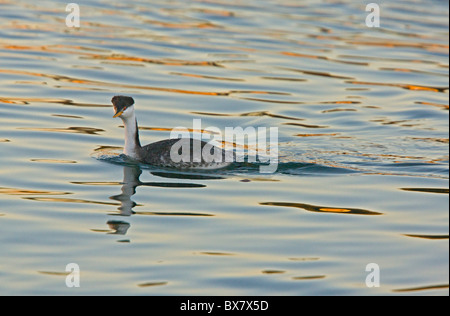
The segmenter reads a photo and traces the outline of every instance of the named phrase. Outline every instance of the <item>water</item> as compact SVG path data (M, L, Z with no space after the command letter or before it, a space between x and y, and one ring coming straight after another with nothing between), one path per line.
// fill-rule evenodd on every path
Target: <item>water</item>
M65 1L19 1L2 0L0 8L0 294L25 295L131 294L135 295L448 295L448 3L444 1L381 1L381 28L367 28L365 4L353 1L171 1L134 2L80 1L81 28L65 27ZM179 126L192 127L193 119L202 119L202 127L278 127L280 160L276 174L260 174L258 164L245 164L217 171L187 172L130 164L120 154L124 142L120 119L112 119L111 97L117 94L134 96L143 144L169 137L171 128ZM66 264L77 263L81 271L79 288L66 287ZM380 268L380 287L366 287L367 265L375 262Z

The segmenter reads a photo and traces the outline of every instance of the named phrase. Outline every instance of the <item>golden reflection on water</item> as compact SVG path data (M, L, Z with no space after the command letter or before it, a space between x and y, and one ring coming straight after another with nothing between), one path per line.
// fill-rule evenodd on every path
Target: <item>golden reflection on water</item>
M327 128L330 126L324 126L311 124L295 123L282 123L285 125L295 126L307 128L314 128L312 129L319 128L317 129L323 128Z
M133 213L137 215L147 215L166 216L197 216L206 217L215 216L212 214L203 213L185 212L151 212L141 211L137 211Z
M24 197L23 199L31 200L36 201L47 202L68 203L92 204L105 205L116 206L120 205L119 203L107 202L91 200L80 199L60 198L39 197Z
M317 133L315 134L296 134L293 136L304 137L312 137L329 136L336 136L340 134L336 133Z
M34 103L54 103L73 106L88 107L112 107L108 104L82 103L67 99L43 98L19 97L0 97L0 102L11 104L25 104L23 105ZM79 116L61 115L52 114L54 116L58 116L76 118L83 118Z
M309 70L304 70L292 68L284 68L285 70L289 70L289 71L301 73L307 75L317 76L322 77L337 79L344 79L348 80L351 79L355 79L352 77L345 76L333 74L326 72L313 71Z
M423 137L411 137L411 139L415 140L419 140L426 141L442 143L447 144L449 143L449 139L447 138L441 138Z
M80 116L70 115L56 114L52 114L52 116L56 117L69 118L78 119L82 119L84 118Z
M365 85L384 86L397 87L409 90L424 91L443 93L448 92L449 88L447 87L436 87L421 85L404 84L396 83L390 83L374 82L352 81L348 81L346 82L350 84L361 85Z
M31 159L29 160L35 162L50 163L67 164L73 164L78 162L76 161L71 160L53 159Z
M303 82L307 81L307 79L299 78L284 77L268 76L261 76L261 79L271 80L286 81L299 82Z
M232 256L236 255L234 253L220 252L206 251L201 252L197 253L201 255L216 256ZM195 252L194 254L196 254Z
M358 110L354 109L347 109L338 108L334 109L326 110L322 111L322 113L326 113L339 112L355 112ZM355 103L354 101L353 103Z
M270 113L269 111L259 111L257 112L251 112L235 114L214 113L210 112L191 112L192 114L208 116L212 116L231 117L236 116L245 117L252 116L259 117L268 116L268 117L284 119L291 120L303 120L305 119L294 117Z
M447 76L444 74L434 72L430 72L422 71L414 69L402 68L395 68L385 67L381 67L380 70L398 72L413 73L424 74L428 74L436 76Z
M449 239L449 235L427 235L409 234L404 234L404 236L416 238L428 239L433 240L444 240Z
M40 274L56 276L66 276L70 274L72 272L66 272L50 271L36 271Z
M90 54L89 56L83 58L90 59L104 60L125 61L132 61L146 63L162 65L169 66L203 66L224 67L216 62L212 62L200 61L200 62L184 60L168 59L151 59L147 58L130 56L119 55L113 54L115 55L108 55Z
M449 189L447 188L400 188L401 190L408 191L419 192L432 193L449 194Z
M416 48L433 51L439 51L444 53L448 53L449 47L448 45L433 43L422 43L406 41L397 41L384 39L380 40L376 40L366 40L348 41L347 43L356 45L373 46L389 47L391 48L395 47L408 48Z
M107 154L110 152L114 152L115 151L123 149L121 148L123 147L114 146L102 145L94 149L94 152L101 152Z
M423 291L441 289L447 289L449 288L449 284L437 284L439 285L434 285L417 287L398 289L394 289L393 292L412 292Z
M76 133L92 135L99 135L100 132L104 132L104 130L102 129L87 127L77 127L57 128L39 128L24 127L20 128L17 128L23 130L38 131L47 132L68 133Z
M370 65L368 64L370 63L363 62L359 62L343 60L334 59L324 56L311 55L307 54L303 54L292 52L281 52L282 55L292 56L296 57L314 59L326 60L329 61L347 64L366 66ZM317 73L317 72L313 74L320 75L330 76L329 74L325 73Z
M299 257L301 258L291 257L293 258L288 258L289 260L294 261L316 261L320 259L321 258L313 257Z
M308 280L323 279L327 276L325 275L313 275L309 276L302 276L292 277L293 280Z
M278 206L325 214L382 215L373 201L361 204L361 208L335 207L325 194L320 199L323 206L292 202L259 202L264 195L268 201L297 200L300 183L306 178L300 163L307 159L312 173L328 181L321 169L361 171L365 174L407 176L387 189L384 185L393 178L373 184L372 194L387 194L394 206L403 206L400 196L424 198L435 220L448 188L441 182L430 182L437 178L448 180L448 143L448 125L443 123L448 112L448 31L442 28L444 13L436 12L435 4L412 3L404 13L404 3L387 4L386 11L393 8L382 28L368 30L363 27L364 8L351 2L331 1L326 3L281 1L264 11L263 3L232 3L220 0L197 1L191 5L178 1L100 6L95 1L86 3L80 29L65 28L61 10L46 4L5 0L6 14L1 16L3 36L0 40L0 74L4 88L0 92L0 106L5 119L0 125L0 160L5 160L0 186L0 194L8 207L2 207L2 221L9 221L9 208L19 213L29 211L22 199L44 203L43 208L63 208L58 203L73 204L73 212L81 212L80 223L91 213L90 205L103 205L109 210L104 214L122 220L101 220L107 227L89 231L111 235L127 235L131 225L126 216L145 215L134 219L147 231L135 231L141 247L151 242L152 252L143 251L130 259L143 263L159 256L173 259L163 272L170 272L171 266L181 271L194 254L201 271L192 270L185 283L194 289L196 278L209 281L221 274L220 266L203 269L202 260L229 260L239 262L232 269L252 268L260 279L275 279L282 285L273 284L273 292L289 289L291 281L316 280L337 287L335 274L347 274L346 270L316 272L275 266L281 254L291 265L320 266L319 259L334 257L315 244L341 241L320 240L321 232L312 221L294 223L315 233L314 244L305 237L297 246L290 242L297 236L277 234L277 229L267 223L276 219L261 213L261 226L253 225L253 229L263 229L267 244L258 249L250 244L254 237L246 224L252 214L243 207ZM212 173L205 175L150 170L153 182L140 181L141 168L131 168L123 161L98 167L82 159L90 154L73 134L96 135L88 138L95 154L117 157L122 147L109 145L113 140L101 111L111 106L108 101L116 93L135 95L151 101L138 108L148 115L157 107L156 125L141 126L142 130L168 132L197 116L207 116L219 125L259 123L279 127L286 162L298 163L292 175L287 167L273 178L252 174L233 176ZM418 212L405 215L400 232L420 232L403 234L400 242L386 238L385 229L392 226L389 216L379 217L383 225L367 232L381 235L375 242L386 243L403 252L394 256L400 262L412 255L402 243L426 244L438 256L439 246L449 241L445 226L423 221ZM73 151L58 158L59 149L48 144L50 155L25 150L31 132L38 132L36 139L55 138L66 141ZM233 222L221 222L222 216L207 207L192 210L172 203L179 190L188 190L198 200L211 202ZM138 204L132 200L137 190L144 188L170 196L156 207L151 204ZM405 287L401 282L393 292L411 292L448 289L445 279L437 283L431 278L427 286ZM30 179L30 185L11 184L28 179L18 176L10 185L5 177L15 170L26 175L28 168L35 174L41 171L42 179ZM162 222L170 237L160 243L146 234ZM169 279L150 279L134 285L141 288L173 284L176 293L178 284ZM228 204L222 189L233 195L241 184L247 188L241 192L243 204ZM216 244L226 240L237 230L241 241L229 248ZM81 119L92 127L58 125L62 119ZM373 253L345 258L348 266L359 264ZM196 233L212 233L209 242L197 248ZM118 168L123 167L123 181L113 181L108 175ZM58 223L59 218L35 212L43 222ZM44 275L67 276L65 272L44 269L37 272ZM262 261L248 262L249 256L242 249L255 252ZM72 185L73 192L39 189L45 187L54 188ZM2 250L16 247L14 239L8 236ZM108 245L91 240L90 244L108 252ZM393 253L385 250L376 254L390 261ZM294 224L281 217L276 217L277 226ZM188 233L183 230L182 219L193 225ZM290 294L304 294L298 282ZM309 190L324 191L322 182ZM349 9L349 16L340 14L339 8ZM59 173L53 178L49 171L53 166ZM20 257L21 261L34 263L34 258ZM416 265L414 270L425 274L423 266ZM350 194L344 204L355 205ZM145 273L144 264L132 272ZM61 246L52 254L65 255ZM183 251L191 255L187 260L179 255ZM87 249L84 259L92 256L92 249ZM304 193L303 201L316 200ZM95 192L98 197L89 198L86 192ZM29 249L18 244L18 249L26 253ZM408 23L419 15L424 20ZM335 228L350 229L339 222ZM131 240L121 238L124 248ZM406 273L399 263L396 272ZM211 133L207 130L188 130L192 132ZM84 243L94 233L77 241ZM317 133L306 133L306 129L317 129ZM355 239L349 246L361 246ZM76 193L76 198L60 197ZM223 293L215 287L211 293ZM330 9L339 9L331 16Z
M282 274L286 272L287 271L281 270L265 270L261 271L261 273L266 274Z
M442 104L431 102L416 101L415 104L428 105L436 107L441 108L448 111L449 109L449 105Z
M217 91L203 91L182 89L161 87L137 85L121 84L103 81L92 80L76 78L68 76L56 75L40 73L18 70L0 69L0 73L24 75L47 78L52 79L58 82L65 82L83 85L116 88L134 89L145 90L149 90L180 94L186 94L210 96L230 96L238 94L256 94L279 95L290 95L286 93L274 91L254 90L239 90ZM91 89L88 87L78 86L78 89ZM5 98L5 104L12 100ZM72 90L76 87L70 87ZM99 105L103 107L107 105ZM62 86L56 86L60 88ZM63 87L68 89L68 87Z
M13 195L60 195L73 194L70 192L48 191L38 190L34 190L20 189L14 188L0 187L0 194Z
M127 88L131 89L152 90L156 91L177 93L186 94L193 94L209 96L227 96L236 93L270 93L263 91L236 91L220 92L198 91L170 88L159 87L143 86L136 85L118 84L101 81L96 81L92 80L82 79L65 76L55 75L16 70L0 69L0 73L15 74L32 76L48 78L61 82L66 82L78 84L89 85L102 86L114 88Z
M137 285L140 287L146 287L159 286L166 285L169 283L167 282L144 282L146 283L141 283Z
M236 81L240 82L245 81L244 79L232 78L228 78L215 76L211 76L194 74L185 73L171 72L170 74L181 76L196 78L207 79L217 80L228 81Z
M121 185L124 183L120 182L112 182L89 181L72 181L69 183L75 184L86 185L90 185L107 186Z
M363 215L383 215L383 213L376 212L363 209L351 208L329 207L312 205L308 204L300 203L278 202L261 202L260 205L272 206L291 207L303 209L311 212L328 213L350 214Z

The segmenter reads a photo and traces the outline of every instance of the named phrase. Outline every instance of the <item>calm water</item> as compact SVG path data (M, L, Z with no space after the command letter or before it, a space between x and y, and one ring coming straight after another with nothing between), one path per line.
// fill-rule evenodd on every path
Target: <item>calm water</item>
M80 1L81 28L65 27L65 1L0 0L0 294L25 295L82 294L179 295L448 295L448 177L449 168L448 101L448 1L378 1L381 7L381 28L367 28L365 3L357 1L227 1L221 0L128 2ZM167 138L174 126L192 127L193 119L202 119L202 127L278 127L280 162L276 174L260 174L253 164L212 172L179 172L125 163L120 154L123 144L122 121L112 118L111 97L117 94L134 96L143 144ZM66 264L77 263L81 271L80 288L66 288ZM380 267L380 287L366 287L366 264L375 263Z

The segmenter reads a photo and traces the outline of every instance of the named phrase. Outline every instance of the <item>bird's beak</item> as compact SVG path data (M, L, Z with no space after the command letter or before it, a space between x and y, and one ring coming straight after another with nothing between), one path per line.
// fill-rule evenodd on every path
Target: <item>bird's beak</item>
M123 109L115 113L113 117L114 118L121 116L126 109L127 108L123 108Z

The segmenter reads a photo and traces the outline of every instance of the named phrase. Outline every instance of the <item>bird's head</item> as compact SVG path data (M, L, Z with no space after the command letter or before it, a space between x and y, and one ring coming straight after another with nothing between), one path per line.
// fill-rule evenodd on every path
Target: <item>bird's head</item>
M133 106L134 102L133 98L128 96L124 96L118 95L120 96L114 96L111 101L113 105L115 113L113 117L115 118L117 117L126 118L133 112L134 108Z

